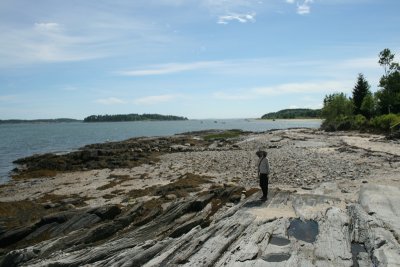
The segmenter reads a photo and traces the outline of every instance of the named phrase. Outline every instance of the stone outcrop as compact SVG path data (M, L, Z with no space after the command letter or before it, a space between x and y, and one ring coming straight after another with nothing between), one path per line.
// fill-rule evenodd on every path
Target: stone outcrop
M47 183L45 178L16 181L16 185L0 188L4 202L0 202L0 227L0 266L247 266L397 266L400 261L400 204L399 153L388 144L381 146L379 141L371 141L355 136L328 135L304 130L272 132L230 139L209 140L187 135L168 138L134 139L122 142L88 146L82 150L65 156L48 155L36 156L21 161L27 168L28 173L43 168L59 171L89 168L100 168L103 161L110 169L124 167L128 169L105 170L101 171L69 173L47 179L49 185L46 191L38 191ZM260 148L268 148L272 172L270 178L271 185L267 202L259 201L260 194L254 174L255 159L254 152ZM32 192L28 197L9 202L13 195L21 191ZM63 191L63 187L85 187L79 191ZM381 185L376 184L378 175L385 175ZM65 196L59 192L68 192Z
M255 194L235 204L227 204L216 213L212 213L212 203L219 195L209 195L199 198L190 198L170 203L162 212L146 223L137 223L144 204L139 204L122 213L115 207L105 207L89 210L79 215L80 220L74 215L62 220L59 216L48 217L42 220L41 224L59 223L65 232L78 222L85 224L73 231L67 232L62 236L58 235L32 246L11 251L3 258L1 266L79 266L87 264L91 266L358 266L396 266L400 260L400 247L398 241L397 223L387 214L399 212L400 207L397 203L400 192L399 188L364 185L361 191L359 203L354 203L340 209L340 205L326 206L327 201L339 204L339 200L312 192L306 195L275 190L267 202L258 201L259 193ZM87 226L85 216L98 216L99 224L92 220L94 227ZM384 197L386 202L377 201L386 192L393 192ZM360 252L355 250L356 244L366 249Z
M370 257L371 261L377 266L397 266L400 262L399 232L400 192L399 188L388 186L367 185L362 187L360 194L360 199L359 204L353 204L349 206L349 210L350 216L353 222L351 232L354 242L363 244Z

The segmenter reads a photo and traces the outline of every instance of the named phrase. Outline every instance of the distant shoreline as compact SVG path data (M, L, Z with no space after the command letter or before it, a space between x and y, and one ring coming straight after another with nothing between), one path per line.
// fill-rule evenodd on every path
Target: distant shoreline
M12 124L31 123L39 124L42 123L61 123L80 122L84 122L81 120L65 118L60 118L62 119L38 119L30 120L18 119L0 120L0 124Z
M263 132L275 129L285 129L303 127L316 129L320 127L320 121L274 121L251 119L247 120L243 119L211 119L197 120L194 119L186 121L147 121L104 123L84 123L80 122L64 123L30 123L8 124L0 124L0 132L3 137L0 145L3 149L0 152L0 184L4 181L8 181L10 176L9 172L15 167L11 162L17 159L30 156L34 154L40 154L56 152L63 152L77 149L89 144L119 141L137 137L150 137L171 136L189 132L209 130L211 129L218 130L240 129L244 131ZM24 144L29 144L29 151Z
M188 120L188 118L186 117L172 115L150 114L143 114L131 113L131 114L101 115L92 115L85 118L84 118L83 122L87 123L98 122L114 122L135 121L179 121Z
M182 120L145 120L125 121L101 121L89 122L85 122L82 120L61 121L51 120L0 120L0 125L4 124L47 124L68 123L80 123L84 124L91 123L115 123L128 122L126 123L133 122L159 122L163 121L167 122L170 121L184 121Z
M3 124L18 124L31 123L35 124L58 123L74 123L78 122L83 123L85 122L83 120L73 119L35 119L31 120L17 119L8 119L6 120L0 120L0 125ZM304 118L282 119L272 119L252 118L236 118L239 119L248 120L271 121L321 121L324 119L320 118ZM95 121L99 123L106 122L125 122L148 121L179 121L177 120L160 120L142 119L144 120L126 121ZM189 119L187 120L196 121L215 121L232 120L230 119Z
M318 118L295 118L293 119L260 119L258 120L267 121L321 121L324 119Z

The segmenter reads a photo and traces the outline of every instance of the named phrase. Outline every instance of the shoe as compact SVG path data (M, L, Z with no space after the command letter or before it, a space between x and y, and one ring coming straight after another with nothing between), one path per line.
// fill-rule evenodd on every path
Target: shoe
M264 196L259 199L262 201L266 201L267 199L268 198Z

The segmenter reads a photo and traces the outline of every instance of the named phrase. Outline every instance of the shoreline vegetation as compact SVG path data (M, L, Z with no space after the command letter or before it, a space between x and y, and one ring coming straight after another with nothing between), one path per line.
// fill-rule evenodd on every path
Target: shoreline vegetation
M321 109L305 109L300 108L296 109L285 109L275 112L268 113L263 115L260 119L320 119L321 117Z
M171 121L188 120L188 118L186 117L170 115L150 114L145 114L139 115L141 114L131 113L133 114L129 114L103 115L92 115L87 117L82 121L85 122L113 122L134 121Z
M87 117L82 120L67 118L45 119L35 119L31 120L21 119L14 119L0 120L0 124L8 124L29 123L58 123L81 122L113 122L136 121L167 121L186 120L189 118L185 117L171 115L151 114L117 114L115 115L91 115Z
M118 122L141 121L178 121L191 120L186 117L176 116L170 115L148 114L138 115L140 114L128 114L124 115L92 115L87 117L83 120L68 118L44 119L35 119L31 120L19 119L14 119L0 120L0 124L14 124L31 123L35 124L48 123L60 123L81 122L85 123L98 122ZM318 116L302 116L301 114L297 113L295 109L286 109L276 112L268 113L264 115L260 118L254 118L254 120L278 120L283 121L287 120L291 121L302 120L324 120ZM209 120L218 121L215 119L193 119L197 121ZM244 118L242 119L250 121L252 118ZM321 110L310 110L319 113ZM283 112L287 115L282 115ZM223 120L222 118L217 120Z
M36 119L30 120L20 119L16 119L0 120L0 124L10 124L29 123L61 123L78 122L82 122L82 120L73 119L69 118L58 118L56 119Z
M343 93L335 93L325 96L321 115L324 120L320 128L326 131L343 131L356 130L362 132L382 133L390 136L394 138L400 138L400 64L394 61L395 55L387 48L380 52L378 63L384 68L384 73L380 79L378 89L375 93L371 92L369 83L362 73L359 73L357 80L350 97Z

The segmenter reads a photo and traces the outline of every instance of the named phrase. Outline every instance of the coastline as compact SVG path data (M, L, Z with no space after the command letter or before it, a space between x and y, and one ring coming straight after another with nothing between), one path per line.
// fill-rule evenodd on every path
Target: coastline
M349 132L325 133L314 129L294 128L282 130L271 130L263 133L243 132L236 138L208 140L207 136L213 136L223 130L202 131L179 134L167 137L139 137L122 141L92 144L68 153L35 155L16 161L23 167L5 187L36 183L38 188L34 187L25 192L19 188L20 196L4 197L7 192L0 192L0 201L21 200L32 197L35 193L39 196L50 192L63 195L74 194L83 194L83 197L90 197L82 187L86 183L90 182L90 188L106 186L110 176L153 177L133 189L167 183L187 173L203 176L213 177L214 183L235 183L248 189L258 187L255 170L256 162L255 151L260 148L269 151L272 168L271 185L283 186L289 188L304 187L338 179L338 174L359 173L358 180L370 176L373 168L368 168L352 155L337 154L330 146L336 147L336 150L345 149L350 151L359 149L366 151L367 155L375 153L385 153L395 158L400 156L399 144L393 145L393 142L385 141L384 136ZM82 191L54 190L51 180L59 181L61 186L63 181L76 181L75 186ZM112 200L108 199L100 204L118 203L121 199ZM302 173L301 167L316 172L309 174ZM373 161L364 160L361 162L375 165ZM92 181L90 177L101 177ZM329 155L330 159L320 157ZM134 182L141 181L137 177ZM96 194L96 198L102 195Z
M361 197L366 191L381 187L385 190L400 190L400 142L390 141L379 135L350 133L327 133L314 129L287 129L258 133L246 132L235 138L207 140L207 132L192 133L160 138L135 138L124 141L86 146L86 150L68 156L79 160L71 162L66 158L30 158L31 162L58 162L63 166L70 164L76 169L57 170L56 176L18 179L0 187L0 211L10 220L0 222L6 234L18 228L29 232L22 239L16 240L2 251L5 260L13 249L29 246L33 249L40 249L59 239L72 238L78 243L89 244L73 249L73 254L82 255L83 251L89 249L88 256L97 249L109 247L113 240L125 239L139 231L144 231L154 223L167 232L157 237L152 235L147 239L132 239L126 246L141 248L142 242L153 240L154 244L175 245L190 233L192 238L198 233L212 232L213 226L229 222L222 219L229 212L234 218L259 223L263 220L266 226L274 224L280 229L293 218L313 219L321 225L320 239L328 238L327 243L334 242L324 235L323 222L328 220L327 215L331 209L344 218L352 205L358 205ZM72 228L59 235L55 229L66 226L70 218L64 223L43 224L44 219L65 212L89 218L90 210L105 209L113 209L115 214L105 221L97 219L84 225L88 229L100 227L110 232L111 225L120 225L118 230L92 243L91 239L75 239ZM255 153L260 148L267 149L271 165L270 184L271 199L266 204L255 204L259 192L255 166L257 161ZM40 253L28 260L27 264L43 264L63 259L76 264L83 264L66 255L62 256L63 247L50 246L49 249L57 254ZM132 210L140 206L129 227L117 223L121 216L128 216ZM165 222L161 219L167 214L176 214L177 210L186 210L172 221ZM125 248L104 254L107 260L126 252ZM389 216L389 228L396 236L400 235L397 226ZM165 251L161 250L154 254L153 261L158 258L160 264ZM202 256L200 252L190 255L191 263L195 263L194 258ZM39 238L41 243L32 236L38 236L45 231L47 238ZM280 236L290 239L290 245L298 243L281 232ZM398 250L399 246L394 245L387 251ZM96 163L103 162L106 168L101 168ZM101 266L101 262L93 261L92 265ZM19 219L28 213L32 213L26 219ZM165 236L176 236L172 241ZM234 258L223 261L234 263ZM32 227L42 221L39 228ZM12 213L6 208L14 207ZM16 255L25 255L23 250ZM271 247L269 253L275 253ZM0 240L5 240L2 233Z
M261 132L274 128L286 128L306 126L315 128L319 127L319 122L282 122L278 124L266 121L247 121L243 119L231 119L222 121L208 120L204 120L157 122L152 121L132 122L94 123L87 124L79 123L43 124L5 124L0 127L0 132L4 138L0 141L0 145L3 149L0 153L0 183L9 180L9 172L16 167L11 163L19 158L30 156L34 154L53 153L58 151L62 152L75 150L89 144L118 141L141 136L169 136L184 132L197 131L211 129L241 129L247 131Z
M324 120L320 118L302 118L286 119L260 119L262 118L256 120L271 121L299 121L299 122L304 121L317 121L321 122Z

